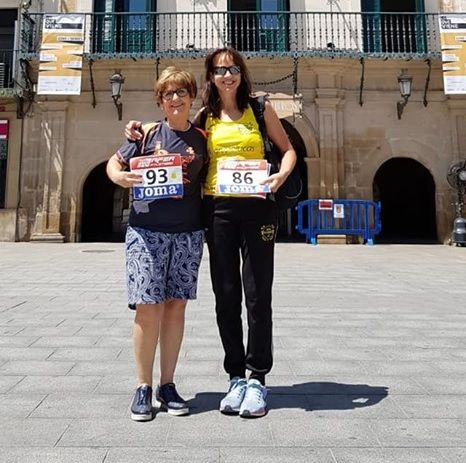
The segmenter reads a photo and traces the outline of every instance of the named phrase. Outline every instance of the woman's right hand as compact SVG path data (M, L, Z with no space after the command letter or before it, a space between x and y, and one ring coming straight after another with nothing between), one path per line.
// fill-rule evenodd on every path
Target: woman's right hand
M133 141L137 141L141 139L142 139L143 135L141 131L140 130L142 126L142 122L140 121L131 120L126 124L125 129L125 136L128 140Z

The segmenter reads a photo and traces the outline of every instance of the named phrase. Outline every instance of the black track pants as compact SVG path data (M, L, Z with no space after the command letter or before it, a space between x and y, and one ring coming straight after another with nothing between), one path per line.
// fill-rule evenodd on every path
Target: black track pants
M266 373L270 371L273 363L272 350L272 309L271 305L277 213L274 201L251 198L209 198L205 200L206 237L209 249L211 278L216 300L217 323L225 353L224 367L231 378L235 376L245 377L245 369L251 370L250 378L256 378L263 382ZM247 346L245 351L243 342L242 315L242 287L244 289L248 326Z

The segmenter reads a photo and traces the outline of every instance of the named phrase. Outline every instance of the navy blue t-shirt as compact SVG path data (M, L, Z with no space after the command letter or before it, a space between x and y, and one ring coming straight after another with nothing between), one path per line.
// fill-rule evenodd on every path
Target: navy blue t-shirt
M207 159L206 138L202 132L191 125L187 131L172 130L165 122L161 122L146 136L143 153L141 153L142 143L125 141L116 153L119 158L124 164L129 165L130 158L154 154L156 142L160 142L160 149L165 150L169 153L179 153L182 157L183 187L184 193L182 198L171 198L148 201L138 201L133 199L129 220L129 225L159 232L172 233L188 232L201 229L201 172Z

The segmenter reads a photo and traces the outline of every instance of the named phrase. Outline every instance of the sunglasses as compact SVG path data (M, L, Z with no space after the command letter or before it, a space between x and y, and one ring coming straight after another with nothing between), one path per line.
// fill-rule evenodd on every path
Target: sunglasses
M161 95L162 99L166 101L171 101L176 93L178 97L182 98L187 96L189 92L186 88L178 88L180 89L175 89L177 90L163 92Z
M240 66L236 65L231 65L233 66L218 66L213 68L213 74L219 76L225 76L228 71L231 75L236 75L241 73L241 69Z

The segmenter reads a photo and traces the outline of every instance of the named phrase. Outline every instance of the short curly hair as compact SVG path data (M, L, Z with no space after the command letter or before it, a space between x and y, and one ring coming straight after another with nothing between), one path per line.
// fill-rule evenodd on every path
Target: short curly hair
M162 95L170 85L175 85L181 88L186 88L191 98L196 98L197 94L197 86L195 77L191 72L183 70L173 66L170 66L163 70L155 84L154 88L157 104L160 105L162 101Z

